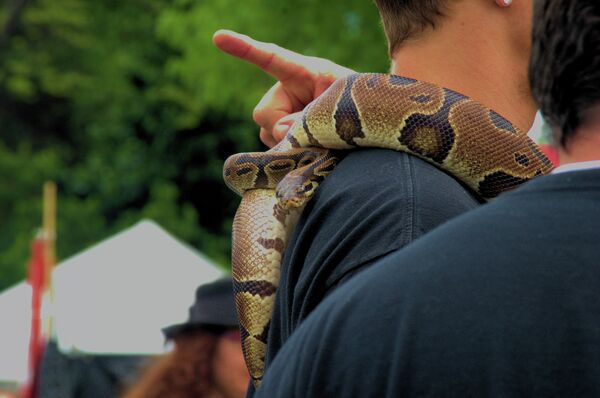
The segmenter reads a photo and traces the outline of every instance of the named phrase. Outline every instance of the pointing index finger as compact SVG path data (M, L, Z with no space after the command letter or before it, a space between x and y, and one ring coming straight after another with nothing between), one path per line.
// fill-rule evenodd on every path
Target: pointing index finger
M301 55L273 44L257 41L248 36L227 30L218 30L213 37L213 43L222 51L257 66L275 78L280 81L285 81L306 68L301 65Z

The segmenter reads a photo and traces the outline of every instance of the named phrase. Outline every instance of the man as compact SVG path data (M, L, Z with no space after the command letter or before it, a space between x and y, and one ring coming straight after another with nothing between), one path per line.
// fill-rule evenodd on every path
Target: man
M381 257L402 247L438 225L481 204L476 197L453 178L414 156L388 150L370 149L350 153L320 187L305 209L287 248L268 339L267 367L294 330L331 291ZM511 4L502 0L481 0L465 2L454 0L377 0L377 4L383 20L392 59L392 73L434 83L459 92L493 109L526 132L533 121L536 108L527 85L527 67L530 44L531 0L521 0ZM321 60L310 59L227 32L218 32L214 40L221 49L256 64L280 80L267 95L255 111L255 119L262 125L261 137L269 144L285 122L275 120L299 110L338 76L350 72ZM333 73L322 73L329 68Z
M491 203L448 222L407 247L380 260L331 294L301 325L275 358L257 394L262 397L408 397L412 396L503 397L600 397L600 246L597 235L600 224L600 4L595 0L536 0L534 40L530 73L533 92L561 144L561 166L554 174L537 179Z

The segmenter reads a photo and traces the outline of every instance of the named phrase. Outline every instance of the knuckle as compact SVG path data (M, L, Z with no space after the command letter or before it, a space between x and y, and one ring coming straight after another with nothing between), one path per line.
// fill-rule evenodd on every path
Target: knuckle
M264 108L263 104L258 104L254 109L252 115L254 120L259 126L263 126L267 123L268 117L268 110Z
M265 129L261 129L259 135L259 137L261 141L264 144L270 147L274 146L273 145L273 138L271 134L266 130Z

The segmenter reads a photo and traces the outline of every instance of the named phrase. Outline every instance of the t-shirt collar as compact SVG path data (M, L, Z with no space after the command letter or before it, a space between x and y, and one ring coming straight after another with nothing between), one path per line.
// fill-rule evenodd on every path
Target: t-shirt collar
M600 160L596 160L594 161L578 162L566 164L560 166L556 168L552 171L552 174L556 174L560 173L576 171L593 169L600 168Z

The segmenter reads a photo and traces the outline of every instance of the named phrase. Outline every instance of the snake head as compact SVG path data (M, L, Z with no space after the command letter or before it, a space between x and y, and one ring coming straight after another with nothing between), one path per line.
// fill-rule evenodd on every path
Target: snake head
M323 153L318 158L313 156L307 164L287 174L277 186L276 191L276 196L280 205L285 209L298 208L302 206L311 199L318 186L328 174L332 171L336 164L337 158L328 151ZM300 164L306 163L301 161Z
M298 208L304 205L312 196L318 185L316 182L311 180L311 179L301 175L288 174L277 187L276 192L276 196L280 205L285 209L294 208Z

